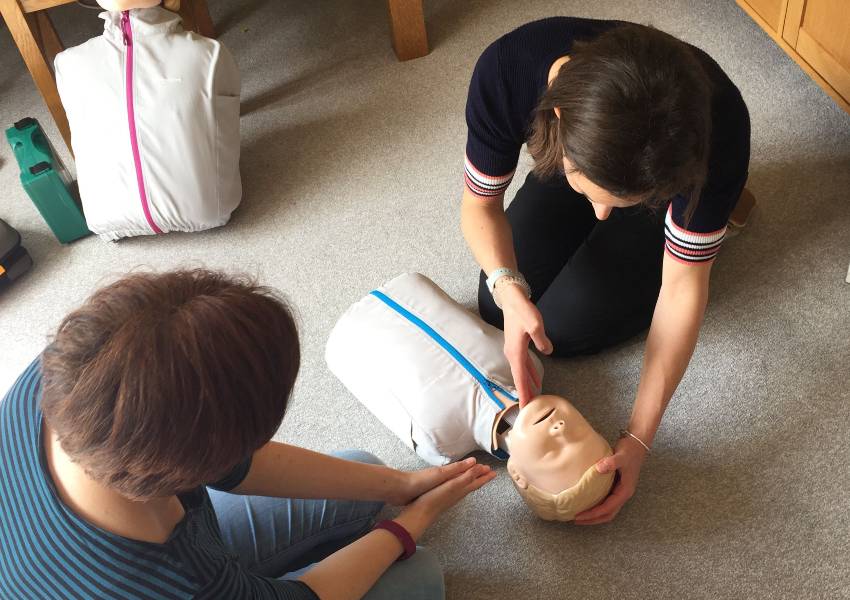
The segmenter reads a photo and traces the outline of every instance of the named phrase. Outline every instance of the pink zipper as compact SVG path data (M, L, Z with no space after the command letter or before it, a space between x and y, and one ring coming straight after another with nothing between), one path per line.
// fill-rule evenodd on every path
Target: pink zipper
M126 48L125 75L125 91L130 139L135 167L138 188L144 214L147 221L154 233L159 234L163 232L154 221L150 209L145 189L141 160L138 145L134 108L133 85L133 35L128 11L122 11L121 24L124 44Z

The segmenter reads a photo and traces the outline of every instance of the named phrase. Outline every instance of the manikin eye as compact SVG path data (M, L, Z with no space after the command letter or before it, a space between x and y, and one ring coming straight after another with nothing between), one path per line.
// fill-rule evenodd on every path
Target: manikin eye
M546 419L554 412L555 408L553 407L552 409L547 412L536 421L535 421L534 425L536 425L540 423Z

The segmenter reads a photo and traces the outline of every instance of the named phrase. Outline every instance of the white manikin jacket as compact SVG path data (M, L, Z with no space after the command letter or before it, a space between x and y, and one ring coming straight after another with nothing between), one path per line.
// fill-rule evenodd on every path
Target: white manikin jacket
M81 198L89 229L106 239L174 231L195 231L224 225L241 200L239 112L240 76L232 56L221 43L183 30L179 16L160 7L117 12L103 12L104 34L58 54L54 62L57 86L69 120Z
M326 360L330 369L357 399L410 448L432 465L445 464L480 449L505 459L505 454L493 446L492 431L496 417L516 396L509 364L503 353L503 333L459 305L433 282L420 273L400 275L352 305L339 320L330 334L326 349ZM543 372L539 359L529 352L541 376Z

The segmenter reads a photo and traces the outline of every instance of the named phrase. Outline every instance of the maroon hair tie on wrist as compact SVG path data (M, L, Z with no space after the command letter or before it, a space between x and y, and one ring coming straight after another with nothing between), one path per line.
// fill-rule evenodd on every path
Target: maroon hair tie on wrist
M385 520L378 523L374 526L373 530L382 529L386 530L396 536L401 543L404 549L403 553L397 560L399 561L406 560L416 552L416 544L409 532L400 524L392 520Z

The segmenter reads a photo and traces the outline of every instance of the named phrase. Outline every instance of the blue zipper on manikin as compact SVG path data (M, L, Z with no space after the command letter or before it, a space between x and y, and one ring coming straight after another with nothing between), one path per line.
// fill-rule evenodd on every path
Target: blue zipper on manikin
M505 408L504 404L494 393L499 392L516 401L517 397L487 378L476 368L453 346L431 327L421 319L378 290L374 290L370 293L412 323L434 340L464 368L479 384L484 390L490 399L501 409Z

